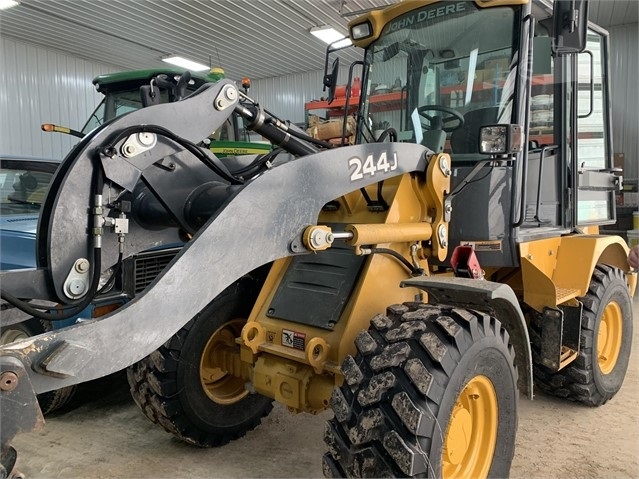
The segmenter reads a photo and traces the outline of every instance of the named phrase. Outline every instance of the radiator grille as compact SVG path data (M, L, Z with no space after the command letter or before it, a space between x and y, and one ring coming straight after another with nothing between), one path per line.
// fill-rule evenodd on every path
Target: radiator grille
M134 261L134 291L136 295L147 287L160 273L175 256L180 251L178 250L167 250L143 254L136 257Z

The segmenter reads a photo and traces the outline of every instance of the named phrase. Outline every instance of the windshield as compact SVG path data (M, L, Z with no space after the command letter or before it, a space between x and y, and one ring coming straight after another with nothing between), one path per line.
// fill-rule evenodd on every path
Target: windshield
M107 92L104 98L96 108L83 128L81 133L86 134L107 121L129 112L141 109L143 107L139 86L134 89L114 92ZM218 140L238 141L231 121L229 118L218 131L213 132L210 138L211 141ZM169 91L161 88L160 93L160 103L169 103ZM188 93L192 93L195 87L187 89Z
M139 87L134 88L136 89L114 92L107 92L104 98L94 111L85 125L82 129L82 133L86 134L98 126L109 120L122 115L131 111L137 110L142 108L141 96ZM160 93L161 98L160 103L168 103L168 90L161 90Z
M0 204L2 216L12 216L30 214L38 214L46 195L47 190L57 165L52 163L20 161L14 160L12 161L4 161L0 169Z
M365 122L363 136L365 141L375 141L388 127L397 130L399 141L409 141L423 144L436 152L445 151L454 154L477 153L479 126L512 122L512 100L516 74L515 33L516 11L511 7L488 8L481 9L471 2L443 2L412 11L395 19L385 26L381 36L367 51L368 76L367 81L368 101L363 107Z

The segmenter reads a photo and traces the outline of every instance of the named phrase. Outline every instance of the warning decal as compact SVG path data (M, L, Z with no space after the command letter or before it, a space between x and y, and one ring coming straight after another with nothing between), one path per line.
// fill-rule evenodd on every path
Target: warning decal
M460 241L460 246L471 246L475 251L482 252L486 252L490 251L497 252L502 251L502 240L486 240L484 241Z
M305 350L305 333L297 332L290 330L282 329L282 345L296 349Z

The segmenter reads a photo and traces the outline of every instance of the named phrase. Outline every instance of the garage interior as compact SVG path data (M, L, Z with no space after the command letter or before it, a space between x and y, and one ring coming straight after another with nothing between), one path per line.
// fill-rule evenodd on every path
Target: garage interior
M248 94L276 116L307 129L310 116L321 110L312 105L328 96L322 87L327 45L311 35L309 31L328 25L347 36L349 22L365 12L399 3L394 0L93 0L19 0L15 7L0 11L0 155L63 159L79 140L71 136L41 132L41 123L52 123L80 130L102 97L91 83L95 77L108 73L167 67L162 59L175 54L224 71L225 78L239 82L248 77L251 82ZM78 394L69 405L47 417L44 431L19 435L14 444L19 452L17 467L29 478L184 477L322 477L325 423L334 413L292 414L278 404L256 429L220 448L196 448L180 442L147 420L131 399L125 373L121 372L81 386ZM639 327L632 335L633 352L623 387L614 399L600 409L573 404L539 392L531 402L522 395L519 402L519 422L511 478L580 477L639 477L639 360ZM639 96L637 92L639 73L639 0L590 0L589 20L610 32L610 104L614 168L622 169L623 187L615 196L616 223L603 226L604 232L620 236L630 244L639 244ZM362 59L363 49L351 48L338 52L341 67L337 84L347 84L349 64ZM632 299L633 317L639 318L639 296Z

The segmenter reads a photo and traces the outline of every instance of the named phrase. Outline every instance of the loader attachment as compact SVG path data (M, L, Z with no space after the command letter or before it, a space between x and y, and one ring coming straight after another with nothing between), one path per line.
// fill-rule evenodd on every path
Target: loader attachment
M244 275L276 259L311 252L304 247L302 236L307 226L315 224L324 205L349 192L405 173L425 171L431 151L421 145L376 143L321 151L284 162L235 187L227 200L193 236L157 278L138 296L121 308L103 317L5 346L0 351L0 371L15 374L19 379L19 388L0 391L3 424L2 449L7 451L15 433L32 428L42 422L37 413L35 394L101 377L120 370L144 358L160 346L228 286ZM103 168L105 176L105 191L114 183L126 190L132 189L132 174L144 176L147 169L158 169L158 165L181 150L174 141L166 141L124 161L116 155L96 161L106 138L119 152L133 126L132 119L148 125L167 123L166 118L180 116L180 102L169 105L159 105L127 115L107 124L89 138L65 160L65 171L56 179L47 202L54 206L38 241L61 245L61 239L83 238L67 246L80 249L86 244L86 224L100 213L92 202L91 188L83 188L84 196L79 197L74 186L93 177L96 169ZM361 162L369 157L376 162L381 157L393 159L394 169L378 170L372 175L354 177L351 166L355 157ZM191 108L184 121L198 126L198 135L213 130L220 119L203 108ZM210 110L219 104L217 97L212 98L210 88L183 101L197 103L199 96ZM52 272L56 263L42 264L48 284L61 284ZM14 415L12 397L19 389L24 409ZM118 228L112 230L115 244L103 230L105 248L117 246ZM232 83L226 82L216 94L228 97ZM49 249L48 260L64 261L55 250ZM10 275L2 273L3 288L9 284ZM182 125L180 134L189 137L188 125ZM180 185L174 182L166 189L179 190ZM64 286L56 286L57 294L65 293ZM178 200L167 193L166 202Z

